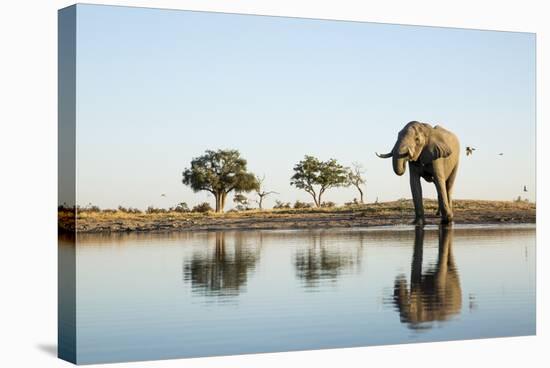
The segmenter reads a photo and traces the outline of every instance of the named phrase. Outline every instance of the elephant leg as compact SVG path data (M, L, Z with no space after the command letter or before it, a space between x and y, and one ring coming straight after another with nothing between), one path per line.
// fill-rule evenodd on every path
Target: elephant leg
M439 188L437 184L436 185L437 195L438 207L436 213L439 216L441 216L442 212L442 201Z
M423 255L424 233L424 227L415 227L415 237L413 255L413 259L411 267L411 288L420 286L422 281L422 273Z
M435 281L436 289L440 297L444 299L444 294L447 289L448 275L449 271L451 246L450 245L452 235L448 234L453 231L446 226L441 226L439 230L439 245L437 267L437 271L435 275Z
M452 211L449 206L447 190L446 186L446 182L442 177L438 177L434 180L436 187L438 195L438 199L439 207L441 215L441 223L447 224L452 222Z
M416 225L424 226L425 221L423 204L422 193L422 189L420 180L420 176L416 171L411 168L410 173L410 184L414 207L415 209L415 219L413 223Z
M457 168L456 167L454 168L446 182L446 186L447 192L448 202L451 213L451 216L453 216L454 209L453 208L452 196L454 184L457 172Z

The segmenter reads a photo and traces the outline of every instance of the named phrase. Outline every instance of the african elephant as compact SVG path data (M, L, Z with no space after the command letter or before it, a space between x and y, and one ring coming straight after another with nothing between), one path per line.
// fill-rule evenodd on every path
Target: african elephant
M458 170L460 146L458 138L451 132L440 126L433 127L429 124L411 121L399 132L397 140L391 152L386 154L376 154L382 158L393 158L393 171L400 176L406 172L405 163L409 161L410 177L410 184L415 210L415 217L414 224L423 226L425 221L420 177L435 184L438 195L439 211L442 224L451 223L453 219L452 192L455 179Z
M454 261L452 250L453 232L452 227L442 225L439 230L439 246L437 262L433 267L423 272L423 255L424 229L416 226L413 256L411 267L410 287L408 287L405 277L401 275L395 279L393 301L399 313L401 322L408 324L409 328L418 329L429 327L430 323L437 321L445 321L460 313L462 306L462 293L458 271Z

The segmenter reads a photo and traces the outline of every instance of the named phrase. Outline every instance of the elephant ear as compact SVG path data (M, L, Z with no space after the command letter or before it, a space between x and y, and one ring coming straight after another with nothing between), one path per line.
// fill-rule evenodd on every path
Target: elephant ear
M439 141L435 142L431 142L431 152L434 159L445 158L451 155L452 151L446 143Z

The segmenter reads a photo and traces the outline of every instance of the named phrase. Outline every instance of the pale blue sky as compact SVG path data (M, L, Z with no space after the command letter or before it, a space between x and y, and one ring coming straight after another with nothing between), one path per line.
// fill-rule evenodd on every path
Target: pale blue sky
M205 193L194 193L181 183L181 172L206 149L235 148L248 160L250 170L266 177L267 188L281 193L268 199L268 207L277 199L292 202L297 199L311 201L307 194L288 185L294 164L308 154L325 159L334 157L346 165L360 161L367 171L367 201L410 198L408 176L395 177L389 160L378 159L373 153L391 150L398 131L411 119L441 125L458 134L462 144L477 147L473 156L466 157L463 150L454 198L510 200L519 195L535 200L535 34L395 25L89 5L77 5L77 203L84 205L90 202L103 207L130 206L144 208L150 205L165 207L184 201L191 205L214 200ZM358 194L352 189L328 190L324 199L341 203L352 200ZM424 182L424 197L435 197L434 185Z

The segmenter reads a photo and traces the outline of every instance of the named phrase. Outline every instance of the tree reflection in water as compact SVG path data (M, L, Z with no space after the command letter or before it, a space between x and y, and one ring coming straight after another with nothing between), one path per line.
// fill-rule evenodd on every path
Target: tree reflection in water
M297 277L304 281L304 286L308 288L315 287L322 281L326 281L335 282L344 271L349 271L360 266L364 239L363 233L359 233L352 237L354 241L335 244L330 242L331 237L322 232L309 236L312 242L308 248L297 250L294 257L294 264Z
M462 294L458 271L455 265L452 251L453 229L448 226L440 226L439 231L439 246L437 263L426 272L422 273L422 266L424 235L424 229L416 227L413 257L411 268L411 277L410 288L408 288L405 276L401 275L395 279L393 301L400 315L401 322L406 323L410 329L420 329L431 328L434 321L445 321L460 313L462 305Z
M244 242L242 234L236 233L234 236L230 236L230 242L226 241L226 236L225 232L217 232L209 235L208 241L209 245L206 252L194 252L190 260L184 263L183 270L183 276L185 281L190 282L194 293L198 293L209 296L237 296L245 288L248 278L249 272L253 271L259 258L261 246L247 246ZM210 244L213 236L215 243L213 247ZM258 240L261 242L261 235Z

